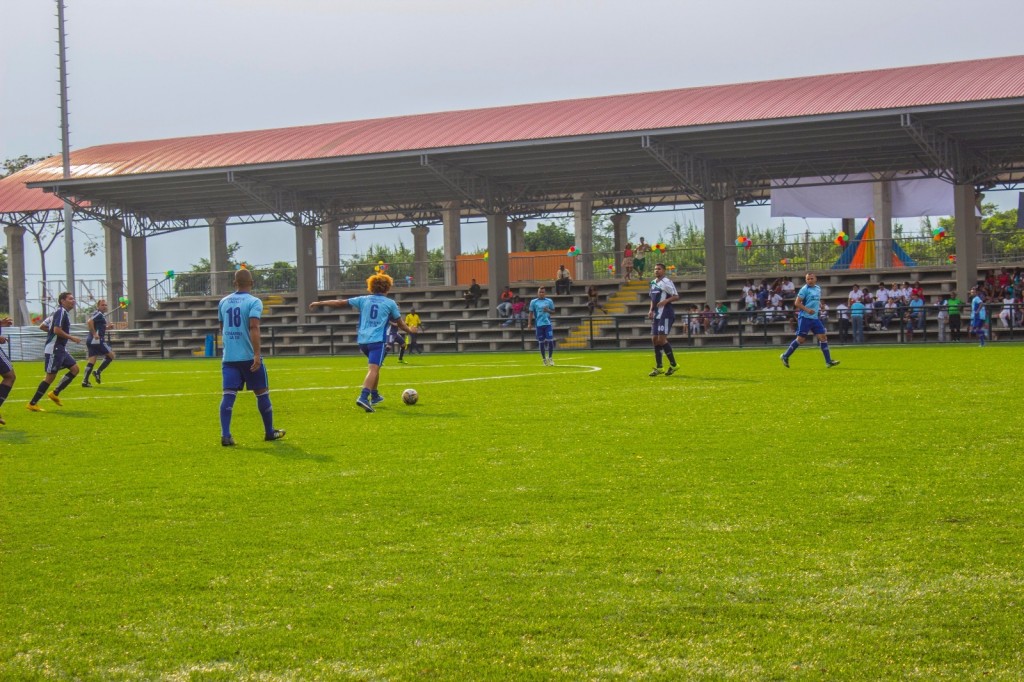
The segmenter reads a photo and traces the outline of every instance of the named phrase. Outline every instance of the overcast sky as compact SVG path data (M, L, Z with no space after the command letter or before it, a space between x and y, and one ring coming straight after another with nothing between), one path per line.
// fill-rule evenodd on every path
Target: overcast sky
M1011 55L1023 52L1024 1L990 0L982 3L948 0L716 0L66 0L72 146L77 149L107 143L352 120L397 115L771 79ZM51 0L0 0L0 159L60 152L55 3ZM208 253L205 229L157 237L150 251L150 271L181 270ZM280 251L261 245L269 231L291 228L229 227L229 240L243 242L242 257L255 264L278 260ZM370 232L343 245L342 252L363 251L369 243L411 238L406 230ZM674 217L670 212L635 218L631 227L652 237ZM765 209L744 208L740 223L772 224ZM77 273L102 272L102 259L80 259ZM469 227L462 243L468 251L485 238ZM991 195L1009 208L1016 205L1016 194ZM63 250L55 246L52 266L63 272ZM678 218L700 222L699 212L679 212ZM441 244L440 230L431 230L431 247ZM38 271L29 250L28 270Z

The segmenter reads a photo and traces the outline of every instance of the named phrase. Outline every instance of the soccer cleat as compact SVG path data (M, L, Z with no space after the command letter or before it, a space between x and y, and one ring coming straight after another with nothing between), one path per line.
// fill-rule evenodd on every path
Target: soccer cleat
M286 434L285 430L276 429L271 432L265 435L265 441L272 441L282 439Z
M782 363L786 368L790 367L788 359L783 353L781 356L780 354L780 359Z
M547 362L548 366L555 366L555 364L553 358L554 357L549 357Z
M98 371L94 372L93 377L94 378L97 385L99 385L102 383L100 373L101 372Z
M664 370L660 367L656 367L650 372L648 376L653 377L655 377L664 374Z
M371 404L366 400L361 397L356 400L356 405L360 407L369 413L373 413L375 411Z
M826 366L828 368L834 367L839 365L841 363L838 361L835 360L828 362Z
M665 374L666 376L670 376L677 372L677 365L671 365L667 370Z
M37 412L44 412L45 410L36 404L30 403L26 405L26 409L30 411Z
M400 364L407 364L405 360L403 359L399 359L397 362Z
M50 391L46 396L57 405L62 407L62 402L58 395L54 391Z
M376 397L372 396L370 397L370 401L371 405L376 405L384 401L384 397L383 396L378 394Z
M92 384L88 382L83 382L82 385L83 388L91 388L92 386Z
M236 444L232 436L222 436L221 443L222 446L235 446Z

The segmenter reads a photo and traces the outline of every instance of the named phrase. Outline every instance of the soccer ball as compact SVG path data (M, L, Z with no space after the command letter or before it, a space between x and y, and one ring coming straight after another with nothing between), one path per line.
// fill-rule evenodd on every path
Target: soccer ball
M409 405L413 405L417 403L418 399L418 393L415 389L407 388L402 393L402 399L405 404Z

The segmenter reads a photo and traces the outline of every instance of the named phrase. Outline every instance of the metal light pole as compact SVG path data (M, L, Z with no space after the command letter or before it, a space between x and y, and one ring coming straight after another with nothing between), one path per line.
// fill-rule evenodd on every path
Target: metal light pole
M63 179L70 179L70 153L67 76L66 37L64 26L64 0L56 0L58 25L58 45L61 124L61 134L63 173ZM75 294L74 242L73 233L73 209L70 203L65 200L64 207L65 251L67 290ZM74 311L72 315L74 320Z

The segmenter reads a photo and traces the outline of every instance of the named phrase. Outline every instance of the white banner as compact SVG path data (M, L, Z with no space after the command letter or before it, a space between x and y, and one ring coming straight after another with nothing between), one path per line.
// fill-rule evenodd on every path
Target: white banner
M795 181L771 181L771 217L830 218L863 218L875 215L874 200L874 182L858 182L824 185L825 178L800 178ZM891 180L892 217L949 216L953 214L953 186L942 179L924 178L919 179ZM851 181L870 180L870 175L848 176ZM786 182L786 187L779 186L782 182ZM812 183L816 186L800 186Z

